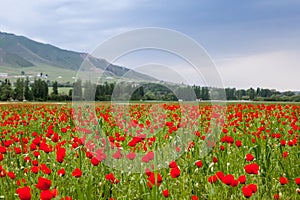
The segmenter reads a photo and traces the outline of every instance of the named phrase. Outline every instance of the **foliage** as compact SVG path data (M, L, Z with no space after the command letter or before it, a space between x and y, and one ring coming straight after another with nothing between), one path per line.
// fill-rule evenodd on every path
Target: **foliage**
M145 104L113 105L99 102L92 112L88 106L79 106L78 111L69 104L36 104L20 103L18 104L4 104L0 106L0 113L2 117L0 124L0 196L5 199L76 199L80 200L89 199L181 199L185 200L204 199L299 199L300 173L299 140L300 122L300 106L287 104L230 104L226 106L226 114L223 120L219 120L221 127L218 131L219 137L211 142L213 109L221 109L220 106L201 104L197 105L187 104ZM171 149L180 154L176 160L167 159L162 163L158 163L157 158L161 155L167 155L168 151L158 151L167 144L171 144ZM137 173L126 170L133 163L144 169ZM176 138L182 134L195 137L191 140L184 140L178 143ZM201 153L205 150L201 144L207 144L212 151L204 157ZM77 125L74 120L74 112L81 115ZM196 126L196 130L191 130L190 123ZM117 168L119 162L123 168ZM116 166L111 166L109 160ZM158 169L155 167L164 166Z

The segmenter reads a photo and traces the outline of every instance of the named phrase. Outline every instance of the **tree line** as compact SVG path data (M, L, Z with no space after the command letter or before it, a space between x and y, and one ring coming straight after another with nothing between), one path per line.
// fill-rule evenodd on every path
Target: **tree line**
M76 80L67 94L59 92L59 88L63 86L57 82L47 82L43 79L37 78L32 81L27 78L19 78L12 84L9 79L0 80L0 100L3 101L57 101L69 101L73 100L108 101L115 100L119 101L130 100L134 101L145 100L175 101L180 100L188 101L195 100L219 100L217 99L238 100L267 101L287 101L300 102L300 94L291 91L281 92L275 90L260 88L253 89L253 88L246 89L227 88L223 89L219 88L204 87L196 86L189 86L176 84L158 83L142 83L128 82L110 83L106 82L102 84L97 85L88 80L83 82L82 80ZM53 88L49 92L49 87Z

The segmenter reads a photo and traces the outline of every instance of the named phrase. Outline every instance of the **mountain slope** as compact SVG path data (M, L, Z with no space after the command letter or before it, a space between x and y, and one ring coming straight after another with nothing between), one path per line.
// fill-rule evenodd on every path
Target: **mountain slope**
M81 53L73 51L65 50L59 48L49 44L45 44L38 42L34 41L23 36L17 36L13 34L0 32L0 66L20 67L41 66L51 66L65 69L70 70L77 71L86 57L93 68L103 70L106 68L106 70L110 76L120 77L126 74L126 77L135 79L140 80L150 80L154 81L157 80L150 76L136 72L127 68L114 65L113 64L109 65L109 63L103 59L96 58L91 56L86 53Z
M7 52L1 48L0 49L0 64L1 66L22 67L29 67L34 66L34 64L19 56L15 54Z

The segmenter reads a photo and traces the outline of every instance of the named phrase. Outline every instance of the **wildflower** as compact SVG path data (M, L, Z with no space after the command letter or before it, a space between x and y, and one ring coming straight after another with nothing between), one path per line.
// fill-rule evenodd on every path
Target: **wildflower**
M82 176L82 171L78 168L77 168L72 172L72 176L76 178L78 178Z
M169 193L168 189L162 191L163 196L167 198L169 195Z
M200 168L204 165L203 164L201 160L197 161L196 160L195 165L199 168Z
M251 163L253 164L249 164L245 166L244 167L244 168L246 172L246 173L251 174L258 174L259 169L259 165L255 163Z
M280 184L283 185L288 184L288 179L285 177L281 176L280 179Z
M172 178L176 178L180 176L180 171L179 167L174 167L176 168L172 168L170 172L170 174Z
M49 190L49 189L51 185L51 180L47 179L48 178L39 177L38 179L38 183L36 184L36 188L40 189L41 190Z
M20 199L21 200L31 200L31 194L30 187L28 186L24 186L26 187L18 188L16 191L16 192L18 195Z
M253 161L254 160L254 156L250 153L246 155L246 158L245 156L246 161Z
M242 192L243 194L246 198L250 198L251 197L253 192L252 191L249 187L245 186L242 188Z

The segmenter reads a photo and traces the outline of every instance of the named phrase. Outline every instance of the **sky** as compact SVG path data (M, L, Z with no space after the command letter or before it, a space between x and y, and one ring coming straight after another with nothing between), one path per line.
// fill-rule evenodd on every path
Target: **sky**
M91 53L96 49L98 45L110 38L119 34L139 28L150 27L159 27L177 31L195 40L205 51L213 62L225 87L246 88L254 87L271 88L281 91L291 90L300 91L300 11L300 0L253 0L249 1L233 0L194 0L180 1L162 0L158 1L144 0L121 0L117 1L103 0L86 1L82 0L2 0L0 10L0 31L13 33L26 36L37 41L52 44L60 48ZM121 58L115 63L131 68L143 68L145 73L151 67L150 62L156 63L151 72L165 71L158 66L167 65L179 75L185 73L191 83L198 83L194 75L185 64L172 56L159 54L158 52L146 52L133 54L125 58ZM156 73L161 75L165 73Z

